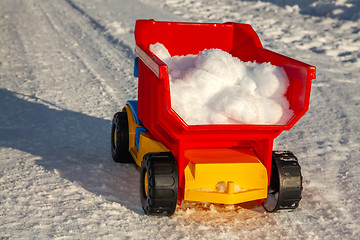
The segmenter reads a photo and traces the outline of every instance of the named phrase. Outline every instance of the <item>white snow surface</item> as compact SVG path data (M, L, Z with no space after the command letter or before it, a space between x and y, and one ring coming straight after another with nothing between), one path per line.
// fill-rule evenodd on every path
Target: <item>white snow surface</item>
M360 47L359 1L347 0L248 0L238 1L196 0L106 0L62 0L56 1L34 0L2 0L0 6L0 239L7 239L360 239L360 160ZM215 204L184 202L171 217L149 217L144 215L139 198L139 170L132 164L116 164L111 158L109 142L111 117L128 101L137 97L137 80L133 76L134 23L137 18L173 21L217 22L232 21L251 24L262 40L264 47L317 66L317 78L313 81L309 112L289 131L282 133L275 141L275 149L292 151L299 159L302 169L304 191L299 208L292 212L269 214L256 202L226 206Z
M183 119L186 123L191 125L214 124L286 124L293 115L293 111L289 109L289 103L285 95L287 89L289 85L289 80L283 68L266 63L259 64L254 62L244 62L228 53L219 49L206 49L200 52L196 55L190 54L183 56L171 56L165 46L160 43L156 43L149 46L149 49L168 66L171 97L171 106Z

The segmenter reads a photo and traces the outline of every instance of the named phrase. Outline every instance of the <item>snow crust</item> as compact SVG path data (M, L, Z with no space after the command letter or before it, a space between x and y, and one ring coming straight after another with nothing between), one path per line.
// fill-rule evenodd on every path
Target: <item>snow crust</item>
M360 120L360 40L359 1L345 0L316 0L306 1L284 0L230 0L226 1L210 0L85 0L46 1L42 0L1 0L0 6L0 239L227 239L343 239L360 240L360 210L359 206L360 186ZM298 157L302 171L304 188L299 208L292 212L269 214L256 202L232 205L184 202L170 219L144 216L139 197L139 172L133 165L113 163L109 148L111 119L114 113L121 110L126 101L137 99L137 79L133 77L134 22L139 18L171 21L220 22L234 21L250 24L257 32L266 48L308 63L317 67L317 78L313 81L309 111L291 130L281 133L274 141L274 150L290 150Z
M218 124L222 123L251 124L284 124L292 117L293 113L289 108L289 104L285 95L287 89L289 85L289 81L283 68L266 63L259 64L254 62L243 62L226 52L219 49L210 49L201 51L198 55L174 56L172 57L164 45L160 43L149 45L150 50L168 65L169 76L172 107L187 123L193 125L198 124Z

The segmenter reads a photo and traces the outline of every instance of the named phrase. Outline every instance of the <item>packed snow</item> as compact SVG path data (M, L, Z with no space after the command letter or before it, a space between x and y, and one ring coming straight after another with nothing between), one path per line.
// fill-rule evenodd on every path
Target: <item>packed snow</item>
M282 68L266 63L259 64L254 62L243 62L226 52L219 49L208 49L200 51L198 55L175 56L171 56L165 46L160 43L149 45L149 49L158 57L167 64L169 73L172 108L190 125L203 124L225 124L229 123L244 124L286 124L293 115L293 111L289 109L289 104L285 94L288 87L289 83L286 73Z
M283 0L196 0L62 0L56 1L34 0L1 0L0 6L0 239L270 239L360 239L360 160L360 77L360 36L359 1L347 0L309 0L305 1ZM289 131L283 132L275 141L274 149L293 151L298 158L302 169L304 188L299 208L292 212L269 214L256 202L232 205L184 202L171 218L146 217L141 208L139 192L139 170L132 164L116 164L110 157L110 128L112 115L121 109L126 101L137 99L137 79L133 77L134 43L134 22L138 18L171 21L214 22L240 22L252 25L266 48L308 63L317 67L317 76L312 85L310 111Z

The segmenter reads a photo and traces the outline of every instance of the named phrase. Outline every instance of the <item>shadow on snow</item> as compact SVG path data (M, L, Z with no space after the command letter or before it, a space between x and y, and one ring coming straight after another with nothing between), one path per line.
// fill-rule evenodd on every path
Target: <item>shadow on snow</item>
M21 94L0 88L0 147L16 149L40 157L34 162L49 171L58 173L61 177L78 184L89 192L102 196L107 200L119 203L138 214L143 214L139 193L139 170L135 164L117 164L112 159L110 149L110 139L111 121L64 109L36 97ZM253 214L264 212L263 208L256 202L234 205L235 213L249 209ZM189 207L200 210L206 215L212 205L197 204L185 202L179 209L183 210ZM221 205L213 205L222 212L230 212Z
M98 118L60 108L36 97L24 95L4 89L0 89L0 147L17 149L41 157L35 163L50 171L57 171L62 177L78 184L87 190L98 195L102 195L107 200L118 202L135 212L142 214L139 193L139 173L133 164L118 164L112 161L110 150L110 133L111 121Z
M328 17L335 18L343 20L350 20L355 21L360 18L360 1L356 0L345 0L345 4L339 5L335 5L334 1L305 0L260 0L261 1L270 3L275 4L281 7L289 6L293 6L297 5L300 9L300 13L307 15L322 17ZM257 2L258 0L246 0L251 1Z

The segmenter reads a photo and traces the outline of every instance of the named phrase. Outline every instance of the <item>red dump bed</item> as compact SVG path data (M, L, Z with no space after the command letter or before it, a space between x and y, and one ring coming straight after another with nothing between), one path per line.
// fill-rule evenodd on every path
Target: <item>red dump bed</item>
M136 46L135 50L140 59L139 64L138 105L138 116L148 130L173 153L178 162L179 180L179 187L182 188L182 174L189 160L183 156L184 150L191 148L234 148L241 147L252 148L266 167L270 171L272 147L274 138L278 136L283 130L289 130L305 113L308 109L310 96L311 82L315 77L315 67L306 64L263 48L258 36L250 25L235 23L216 24L212 23L194 23L160 22L152 20L138 20L136 24L135 33ZM288 75L290 84L286 94L290 107L294 112L294 116L284 125L225 124L207 125L187 125L171 107L169 79L167 66L149 50L149 45L158 42L164 44L172 56L177 55L197 54L204 49L218 48L227 52L243 61L269 62L274 65L282 66Z

